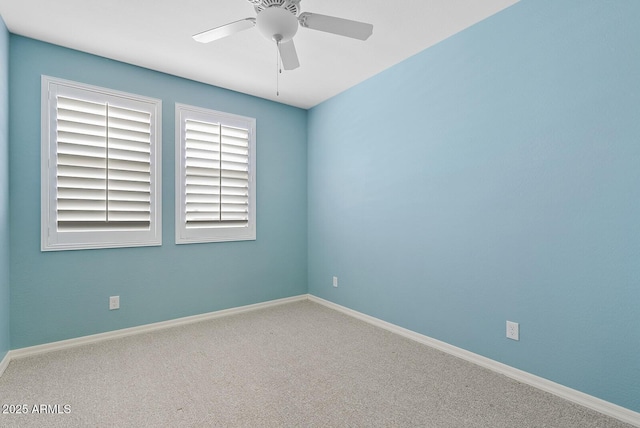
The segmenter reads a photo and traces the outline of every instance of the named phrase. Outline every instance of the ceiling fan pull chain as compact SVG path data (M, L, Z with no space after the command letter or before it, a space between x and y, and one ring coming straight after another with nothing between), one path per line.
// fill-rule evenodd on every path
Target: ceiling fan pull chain
M281 73L280 64L279 43L279 41L276 41L276 95L279 96L279 74Z

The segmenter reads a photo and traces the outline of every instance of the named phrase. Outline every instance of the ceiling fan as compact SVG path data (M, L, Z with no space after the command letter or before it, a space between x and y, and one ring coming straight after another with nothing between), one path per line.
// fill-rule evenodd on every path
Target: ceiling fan
M299 14L299 4L301 0L247 0L253 5L257 15L255 18L251 17L229 23L194 35L193 39L202 43L208 43L256 26L262 35L269 40L275 41L285 70L293 70L300 66L293 39L299 26L311 29L335 34L365 41L372 33L374 25L351 20L330 16L306 12Z

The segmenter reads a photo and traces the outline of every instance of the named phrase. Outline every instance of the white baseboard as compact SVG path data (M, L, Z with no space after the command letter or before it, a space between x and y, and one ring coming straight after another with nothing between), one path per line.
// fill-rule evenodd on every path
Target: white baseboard
M303 301L308 299L308 295L301 295L292 297L280 299L249 305L202 314L128 328L76 338L39 345L17 349L10 351L5 359L6 360L16 359L59 350L115 339L154 331L179 326L247 312L299 301ZM2 372L0 363L0 376Z
M10 352L7 352L7 353L4 357L0 362L0 378L8 366L11 359L11 357Z
M512 367L435 339L376 318L309 294L280 299L203 314L102 333L9 351L0 362L0 377L4 373L11 360L84 345L189 324L299 301L309 300L415 341L426 345L537 388L637 427L640 427L640 413L636 412Z
M312 295L308 295L309 300L330 308L389 331L483 367L562 398L640 428L640 414L628 409L540 377L449 344L351 309Z

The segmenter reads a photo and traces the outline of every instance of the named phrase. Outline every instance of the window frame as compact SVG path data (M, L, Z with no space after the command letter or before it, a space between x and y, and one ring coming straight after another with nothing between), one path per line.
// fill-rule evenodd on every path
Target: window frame
M162 188L161 184L162 174L161 164L162 138L162 100L42 75L41 80L41 251L75 250L148 246L162 246ZM60 231L57 226L57 152L57 94L78 97L82 100L102 103L115 102L115 105L147 112L151 115L150 120L150 223L148 229L116 229Z
M256 119L249 117L184 104L175 103L175 152L176 162L175 169L176 173L175 188L175 214L176 244L206 243L256 240ZM222 225L217 227L187 227L186 216L186 193L185 189L186 169L185 124L188 119L212 123L219 123L224 126L237 127L248 130L248 146L249 150L248 169L248 221L246 227L231 227Z

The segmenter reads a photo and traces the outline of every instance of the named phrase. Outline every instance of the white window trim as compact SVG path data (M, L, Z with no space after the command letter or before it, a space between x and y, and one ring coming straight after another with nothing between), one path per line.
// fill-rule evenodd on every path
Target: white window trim
M98 87L42 75L41 83L41 251L73 250L107 248L149 246L160 246L162 242L161 189L161 152L162 104L161 100ZM106 98L118 98L134 104L146 104L151 115L151 177L150 206L151 214L149 230L105 230L83 231L57 231L57 195L56 168L57 141L55 121L56 117L56 102L50 102L50 98L56 93L58 87L66 91L82 93L89 99L102 100Z
M175 207L176 231L176 243L181 244L236 241L256 240L256 119L183 104L176 103L175 108L176 121L175 125L176 169L175 191L176 197ZM249 182L248 223L246 227L218 227L186 228L186 204L185 179L186 175L185 158L185 140L184 136L185 122L188 119L214 123L218 122L227 126L243 128L249 130Z

